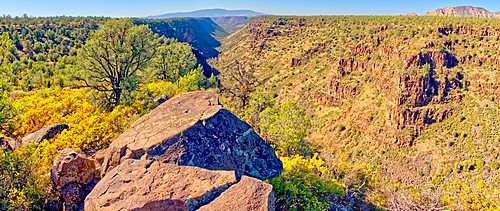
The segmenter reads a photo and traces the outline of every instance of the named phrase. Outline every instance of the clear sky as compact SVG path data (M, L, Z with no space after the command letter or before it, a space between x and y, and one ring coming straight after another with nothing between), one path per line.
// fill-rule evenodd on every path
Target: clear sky
M124 17L142 17L150 15L156 15L173 12L190 11L201 9L215 8L234 9L249 9L269 14L282 15L402 15L412 12L422 14L440 7L468 5L483 7L491 11L500 11L500 0L383 0L271 0L82 0L78 1L74 0L0 0L0 14L9 14L13 16L20 16L25 13L31 16L101 16Z

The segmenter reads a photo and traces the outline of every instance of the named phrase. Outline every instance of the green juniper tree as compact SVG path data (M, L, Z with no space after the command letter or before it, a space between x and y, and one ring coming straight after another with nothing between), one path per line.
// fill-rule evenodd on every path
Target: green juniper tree
M111 20L105 23L102 30L95 31L85 45L79 54L80 60L81 74L75 78L84 82L85 86L94 88L99 91L107 93L108 101L112 109L120 104L120 100L124 90L129 89L134 87L128 86L139 71L143 71L154 56L156 51L158 39L146 25L138 26L128 19L121 19L119 20Z

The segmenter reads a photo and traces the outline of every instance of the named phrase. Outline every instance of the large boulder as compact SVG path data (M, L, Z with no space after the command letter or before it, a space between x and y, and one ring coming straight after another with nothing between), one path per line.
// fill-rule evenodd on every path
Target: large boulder
M70 127L66 124L62 123L56 123L43 128L33 133L27 135L23 138L22 139L22 145L23 147L32 142L36 142L38 143L44 140L53 138L64 130L69 128Z
M264 180L278 176L282 171L282 163L276 156L270 145L257 135L249 125L224 108L219 104L217 95L210 91L199 91L185 94L174 97L159 106L150 113L137 120L128 130L111 143L104 158L102 169L102 175L128 159L138 159L142 158L180 165L195 166L211 170L235 170L238 179L244 174Z
M274 203L275 199L274 196L273 187L272 186L261 181L247 176L243 176L237 184L233 185L214 200L210 203L200 208L199 211L208 211L231 210L262 211L275 210Z
M53 187L54 191L60 194L64 200L64 206L65 210L82 210L85 197L92 189L99 180L99 174L94 160L89 158L85 154L69 149L64 149L54 161L51 173L51 179L53 183Z
M139 160L129 159L123 161L119 166L111 170L95 187L85 200L85 211L128 210L194 210L209 202L237 181L235 173L230 171L212 171L196 167L184 166L177 166L172 164L143 159Z

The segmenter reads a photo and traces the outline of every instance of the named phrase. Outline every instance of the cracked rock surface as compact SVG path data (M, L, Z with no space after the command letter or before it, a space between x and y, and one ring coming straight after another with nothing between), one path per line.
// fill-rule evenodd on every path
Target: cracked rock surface
M105 174L128 159L138 159L142 158L186 166L195 166L211 170L220 170L235 171L238 180L243 174L263 180L278 176L282 171L282 163L276 156L270 145L257 135L249 125L221 106L218 101L218 96L211 91L199 91L185 94L174 97L159 106L150 113L137 120L132 126L112 143L108 149L103 161L101 175Z
M212 171L196 167L182 166L144 159L140 160L128 159L108 173L95 187L85 200L85 210L194 210L210 201L233 184L237 182L234 172L230 171Z
M283 169L281 161L277 158L272 148L254 132L250 126L225 109L219 104L217 95L211 91L197 91L173 97L149 113L138 120L106 149L95 153L92 158L98 163L95 167L103 177L85 198L84 203L85 210L224 210L274 210L274 196L272 186L262 181L279 175ZM76 201L68 195L68 201Z

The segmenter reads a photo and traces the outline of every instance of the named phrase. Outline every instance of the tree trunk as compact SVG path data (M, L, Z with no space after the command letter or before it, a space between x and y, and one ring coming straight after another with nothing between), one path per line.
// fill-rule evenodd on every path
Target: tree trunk
M114 109L114 107L118 106L120 103L121 94L122 90L121 88L113 88L113 92L111 96L111 101L112 99L111 105L112 103L112 108L110 109Z

